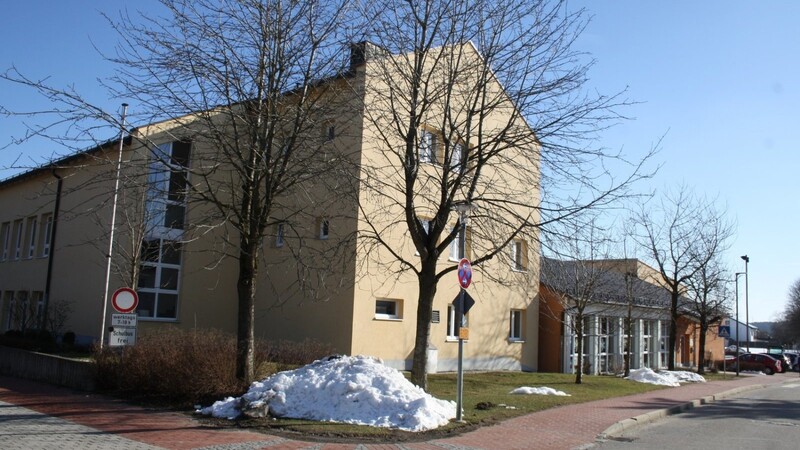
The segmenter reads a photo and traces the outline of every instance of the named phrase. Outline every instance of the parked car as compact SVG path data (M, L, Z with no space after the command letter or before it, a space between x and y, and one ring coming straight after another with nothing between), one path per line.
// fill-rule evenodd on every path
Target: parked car
M739 371L759 371L769 375L782 372L780 361L767 354L758 354L749 353L745 354L739 355L738 359ZM737 361L733 361L731 366L733 371L736 369Z
M782 352L778 353L774 353L770 350L766 355L773 357L781 362L781 373L784 373L792 368L792 362L787 354Z
M783 354L788 357L790 361L790 370L793 371L800 371L800 356L797 352L789 351L788 351Z

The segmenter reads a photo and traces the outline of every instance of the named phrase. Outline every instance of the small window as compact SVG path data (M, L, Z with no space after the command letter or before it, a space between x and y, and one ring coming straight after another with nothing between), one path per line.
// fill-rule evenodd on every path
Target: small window
M452 147L450 162L450 166L451 170L456 171L460 171L462 163L464 156L464 149L463 145L459 144L454 144Z
M319 221L319 233L318 235L319 239L323 240L328 239L329 235L329 226L330 228L329 220L325 218L320 218Z
M14 259L19 260L22 254L23 236L23 225L22 220L18 220L14 222L15 242L15 246Z
M323 132L324 142L332 141L336 136L336 132L335 125L332 121L328 121L324 123Z
M275 243L275 247L283 247L285 243L284 236L285 229L285 225L284 223L280 223L276 225Z
M430 226L431 224L430 219L424 218L417 218L419 219L426 234L430 234ZM415 255L418 256L420 252L416 251L415 250Z
M376 299L375 314L375 319L392 320L398 320L402 318L402 306L400 300L390 299Z
M511 265L513 270L518 271L522 271L526 270L527 262L527 247L525 241L521 240L514 240L511 244Z
M41 238L41 256L45 257L49 256L50 252L50 246L52 238L53 216L50 214L43 217L42 224L42 231L40 234Z
M522 341L522 327L523 319L521 310L511 310L510 317L509 340L514 341Z
M36 247L37 227L37 217L30 217L27 222L27 228L26 232L28 245L27 258L32 258L35 254Z
M0 242L2 245L2 256L1 260L4 261L8 259L10 247L11 231L11 222L7 222L2 224L2 228L0 230Z
M437 140L435 135L429 131L425 130L420 130L419 149L419 161L421 162L436 163L436 154Z

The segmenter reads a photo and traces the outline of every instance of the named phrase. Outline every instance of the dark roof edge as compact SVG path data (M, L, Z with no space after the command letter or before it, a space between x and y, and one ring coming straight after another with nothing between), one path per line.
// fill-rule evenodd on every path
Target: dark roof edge
M39 175L44 172L50 171L61 168L82 158L101 151L119 145L120 138L115 138L108 140L88 149L80 151L46 163L40 166L20 173L0 181L0 188ZM123 144L127 146L132 143L132 136L129 135L123 138Z

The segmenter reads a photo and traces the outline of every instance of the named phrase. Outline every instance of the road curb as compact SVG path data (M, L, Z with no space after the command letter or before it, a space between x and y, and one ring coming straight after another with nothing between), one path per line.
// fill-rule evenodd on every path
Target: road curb
M618 438L622 437L625 433L639 427L655 422L668 416L678 414L692 409L699 406L712 403L716 401L742 393L767 387L769 385L763 384L757 384L755 385L743 386L697 399L668 408L653 411L630 418L619 421L609 427L597 436L597 440L601 441Z

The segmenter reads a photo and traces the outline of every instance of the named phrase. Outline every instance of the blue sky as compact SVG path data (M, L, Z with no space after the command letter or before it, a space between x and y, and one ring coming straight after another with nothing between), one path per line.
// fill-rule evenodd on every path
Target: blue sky
M800 98L800 28L795 23L800 14L800 2L689 1L651 2L629 0L603 1L570 1L569 8L586 7L593 18L576 47L591 53L597 62L590 74L590 86L606 93L628 88L628 96L639 103L624 112L634 118L603 134L603 145L633 155L642 154L664 135L658 160L664 164L657 177L641 187L660 191L684 182L699 194L718 199L739 226L727 259L733 271L745 270L739 255L750 255L750 321L771 321L785 305L790 284L800 277L800 240L793 234L800 220L794 196L800 193L800 153L795 148ZM108 99L97 88L96 78L111 75L112 68L99 57L93 45L109 51L115 39L99 11L114 15L123 8L144 8L154 0L116 0L60 2L39 0L3 1L0 27L0 71L14 65L33 78L51 77L52 84L74 87L113 112L123 99ZM23 165L53 154L53 147L41 141L29 145L0 149L0 168L8 166L21 154ZM0 104L22 109L39 109L48 106L34 93L0 83ZM0 118L0 146L23 132L19 121ZM744 315L744 299L742 294L740 316ZM0 170L0 179L12 173Z

